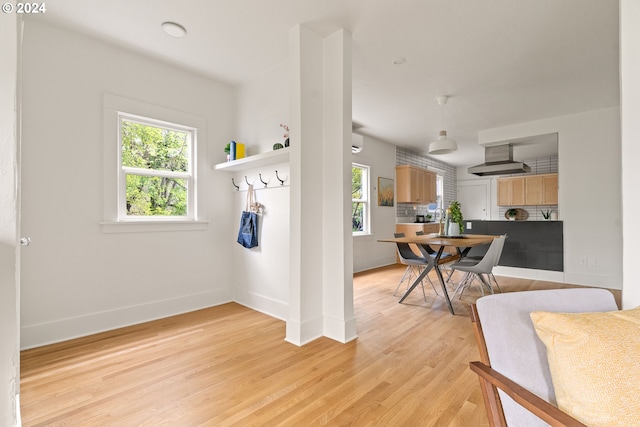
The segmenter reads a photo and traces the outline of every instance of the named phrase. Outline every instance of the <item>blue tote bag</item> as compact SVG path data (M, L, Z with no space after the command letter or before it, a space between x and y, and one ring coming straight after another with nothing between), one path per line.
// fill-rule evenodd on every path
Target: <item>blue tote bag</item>
M238 235L237 242L246 248L252 248L258 246L258 213L263 205L254 201L255 196L254 193L253 186L249 185L247 192L247 197L246 210L242 212L241 217Z

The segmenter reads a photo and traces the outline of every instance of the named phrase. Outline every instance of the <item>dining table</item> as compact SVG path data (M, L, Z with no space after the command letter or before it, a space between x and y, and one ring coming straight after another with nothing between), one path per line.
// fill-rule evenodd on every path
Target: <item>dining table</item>
M441 266L442 257L445 247L455 247L458 256L455 258L463 259L468 253L472 247L490 244L498 235L463 234L458 236L450 236L433 233L421 235L400 237L383 239L378 239L379 242L404 243L415 244L420 250L427 262L427 266L422 271L413 282L399 301L401 304L409 295L421 282L432 269L435 271L442 288L444 296L449 308L450 313L455 315L453 306L447 290L446 283L442 273Z

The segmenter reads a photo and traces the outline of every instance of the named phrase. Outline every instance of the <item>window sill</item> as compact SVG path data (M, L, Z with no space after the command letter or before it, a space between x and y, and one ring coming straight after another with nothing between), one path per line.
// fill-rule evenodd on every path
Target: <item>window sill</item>
M353 238L360 239L366 238L371 239L375 238L375 234L370 232L366 232L368 233L364 233L352 234Z
M179 220L175 221L169 220L162 220L158 221L106 221L100 222L103 233L119 233L142 232L162 232L185 231L199 231L207 228L210 221L199 220L195 221Z

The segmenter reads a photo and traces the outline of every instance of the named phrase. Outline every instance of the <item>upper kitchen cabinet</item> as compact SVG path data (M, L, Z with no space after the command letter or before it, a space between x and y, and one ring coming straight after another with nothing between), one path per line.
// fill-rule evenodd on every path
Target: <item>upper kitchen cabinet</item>
M396 195L398 203L404 203L427 204L436 202L436 174L432 172L423 169L408 165L396 166Z
M525 177L511 177L509 178L498 178L498 206L508 206L525 205Z
M525 197L526 195L525 205L557 205L558 201L558 174L546 174L544 175L527 176L525 180L526 192Z
M551 174L531 175L523 177L498 178L498 206L533 205L558 205L558 173Z

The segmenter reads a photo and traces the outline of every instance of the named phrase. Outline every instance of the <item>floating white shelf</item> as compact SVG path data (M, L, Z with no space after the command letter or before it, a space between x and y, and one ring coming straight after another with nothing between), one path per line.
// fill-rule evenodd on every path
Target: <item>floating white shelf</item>
M281 149L263 153L236 160L214 165L213 169L217 170L233 172L266 166L275 164L288 162L289 160L290 147L286 147Z

